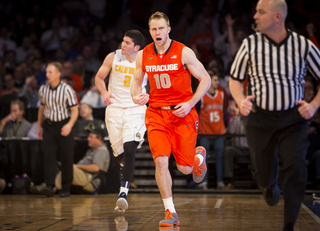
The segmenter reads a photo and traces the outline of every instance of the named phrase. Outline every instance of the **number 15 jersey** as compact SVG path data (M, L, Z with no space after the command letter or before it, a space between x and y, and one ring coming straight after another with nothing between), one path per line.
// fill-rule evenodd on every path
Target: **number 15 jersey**
M182 51L185 45L173 40L172 41L168 49L164 54L160 55L157 52L154 43L149 44L143 49L142 68L143 72L147 73L150 87L150 94L149 103L150 107L155 108L163 106L176 105L180 103L185 102L191 99L193 95L191 85L191 74L183 64L182 61Z

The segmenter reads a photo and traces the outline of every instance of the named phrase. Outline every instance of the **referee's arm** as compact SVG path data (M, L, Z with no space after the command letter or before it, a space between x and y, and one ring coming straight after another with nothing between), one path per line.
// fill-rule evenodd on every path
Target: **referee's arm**
M71 112L71 116L69 122L62 127L61 131L61 135L66 136L68 136L69 135L71 131L73 126L77 119L79 114L78 105L76 105L70 108Z

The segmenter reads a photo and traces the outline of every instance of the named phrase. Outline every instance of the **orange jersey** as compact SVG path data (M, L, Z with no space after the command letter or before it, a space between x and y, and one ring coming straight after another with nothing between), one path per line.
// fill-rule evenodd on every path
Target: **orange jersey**
M209 93L207 92L201 100L201 108L199 114L199 134L225 134L226 130L223 119L223 111L224 97L224 93L221 91L217 90L215 95L213 96Z
M180 103L185 102L191 99L193 95L191 85L191 74L184 66L182 62L182 51L185 45L176 41L172 40L172 43L164 55L160 58L157 53L154 43L150 44L143 49L142 68L143 72L147 73L150 87L150 91L149 106L155 108L163 106L176 105Z

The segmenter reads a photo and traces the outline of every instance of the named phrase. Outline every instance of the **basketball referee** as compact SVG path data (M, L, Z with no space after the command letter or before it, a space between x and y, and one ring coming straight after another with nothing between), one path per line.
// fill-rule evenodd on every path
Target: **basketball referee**
M319 107L320 103L320 90L312 102L308 103L302 99L303 95L304 76L308 70L316 79L320 79L320 52L312 42L285 27L285 20L287 13L287 3L283 0L260 0L257 4L254 17L257 32L244 39L242 44L237 53L230 72L230 92L240 108L241 114L245 115L245 128L251 155L253 177L261 188L267 204L271 206L278 203L281 189L284 196L284 223L283 230L293 230L298 216L301 203L304 197L307 178L307 164L305 160L306 153L309 143L307 137L308 121ZM243 90L243 81L248 77L247 96Z
M41 101L41 104L38 111L38 127L37 134L42 141L44 157L44 180L47 186L41 192L48 197L52 197L54 195L53 188L55 183L55 179L57 171L57 154L61 162L62 182L61 181L62 188L60 192L60 197L66 197L70 196L70 190L73 178L73 166L74 144L74 136L72 128L78 117L78 110L77 101L74 90L68 85L60 81L62 66L59 62L52 62L47 65L46 71L47 83L41 86L39 90L39 97Z

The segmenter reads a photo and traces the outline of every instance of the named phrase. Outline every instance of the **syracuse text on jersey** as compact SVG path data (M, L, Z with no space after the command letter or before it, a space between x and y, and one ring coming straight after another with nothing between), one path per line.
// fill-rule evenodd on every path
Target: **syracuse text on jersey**
M163 65L149 65L145 66L146 70L146 72L154 72L165 71L169 71L178 70L178 64L167 64Z

